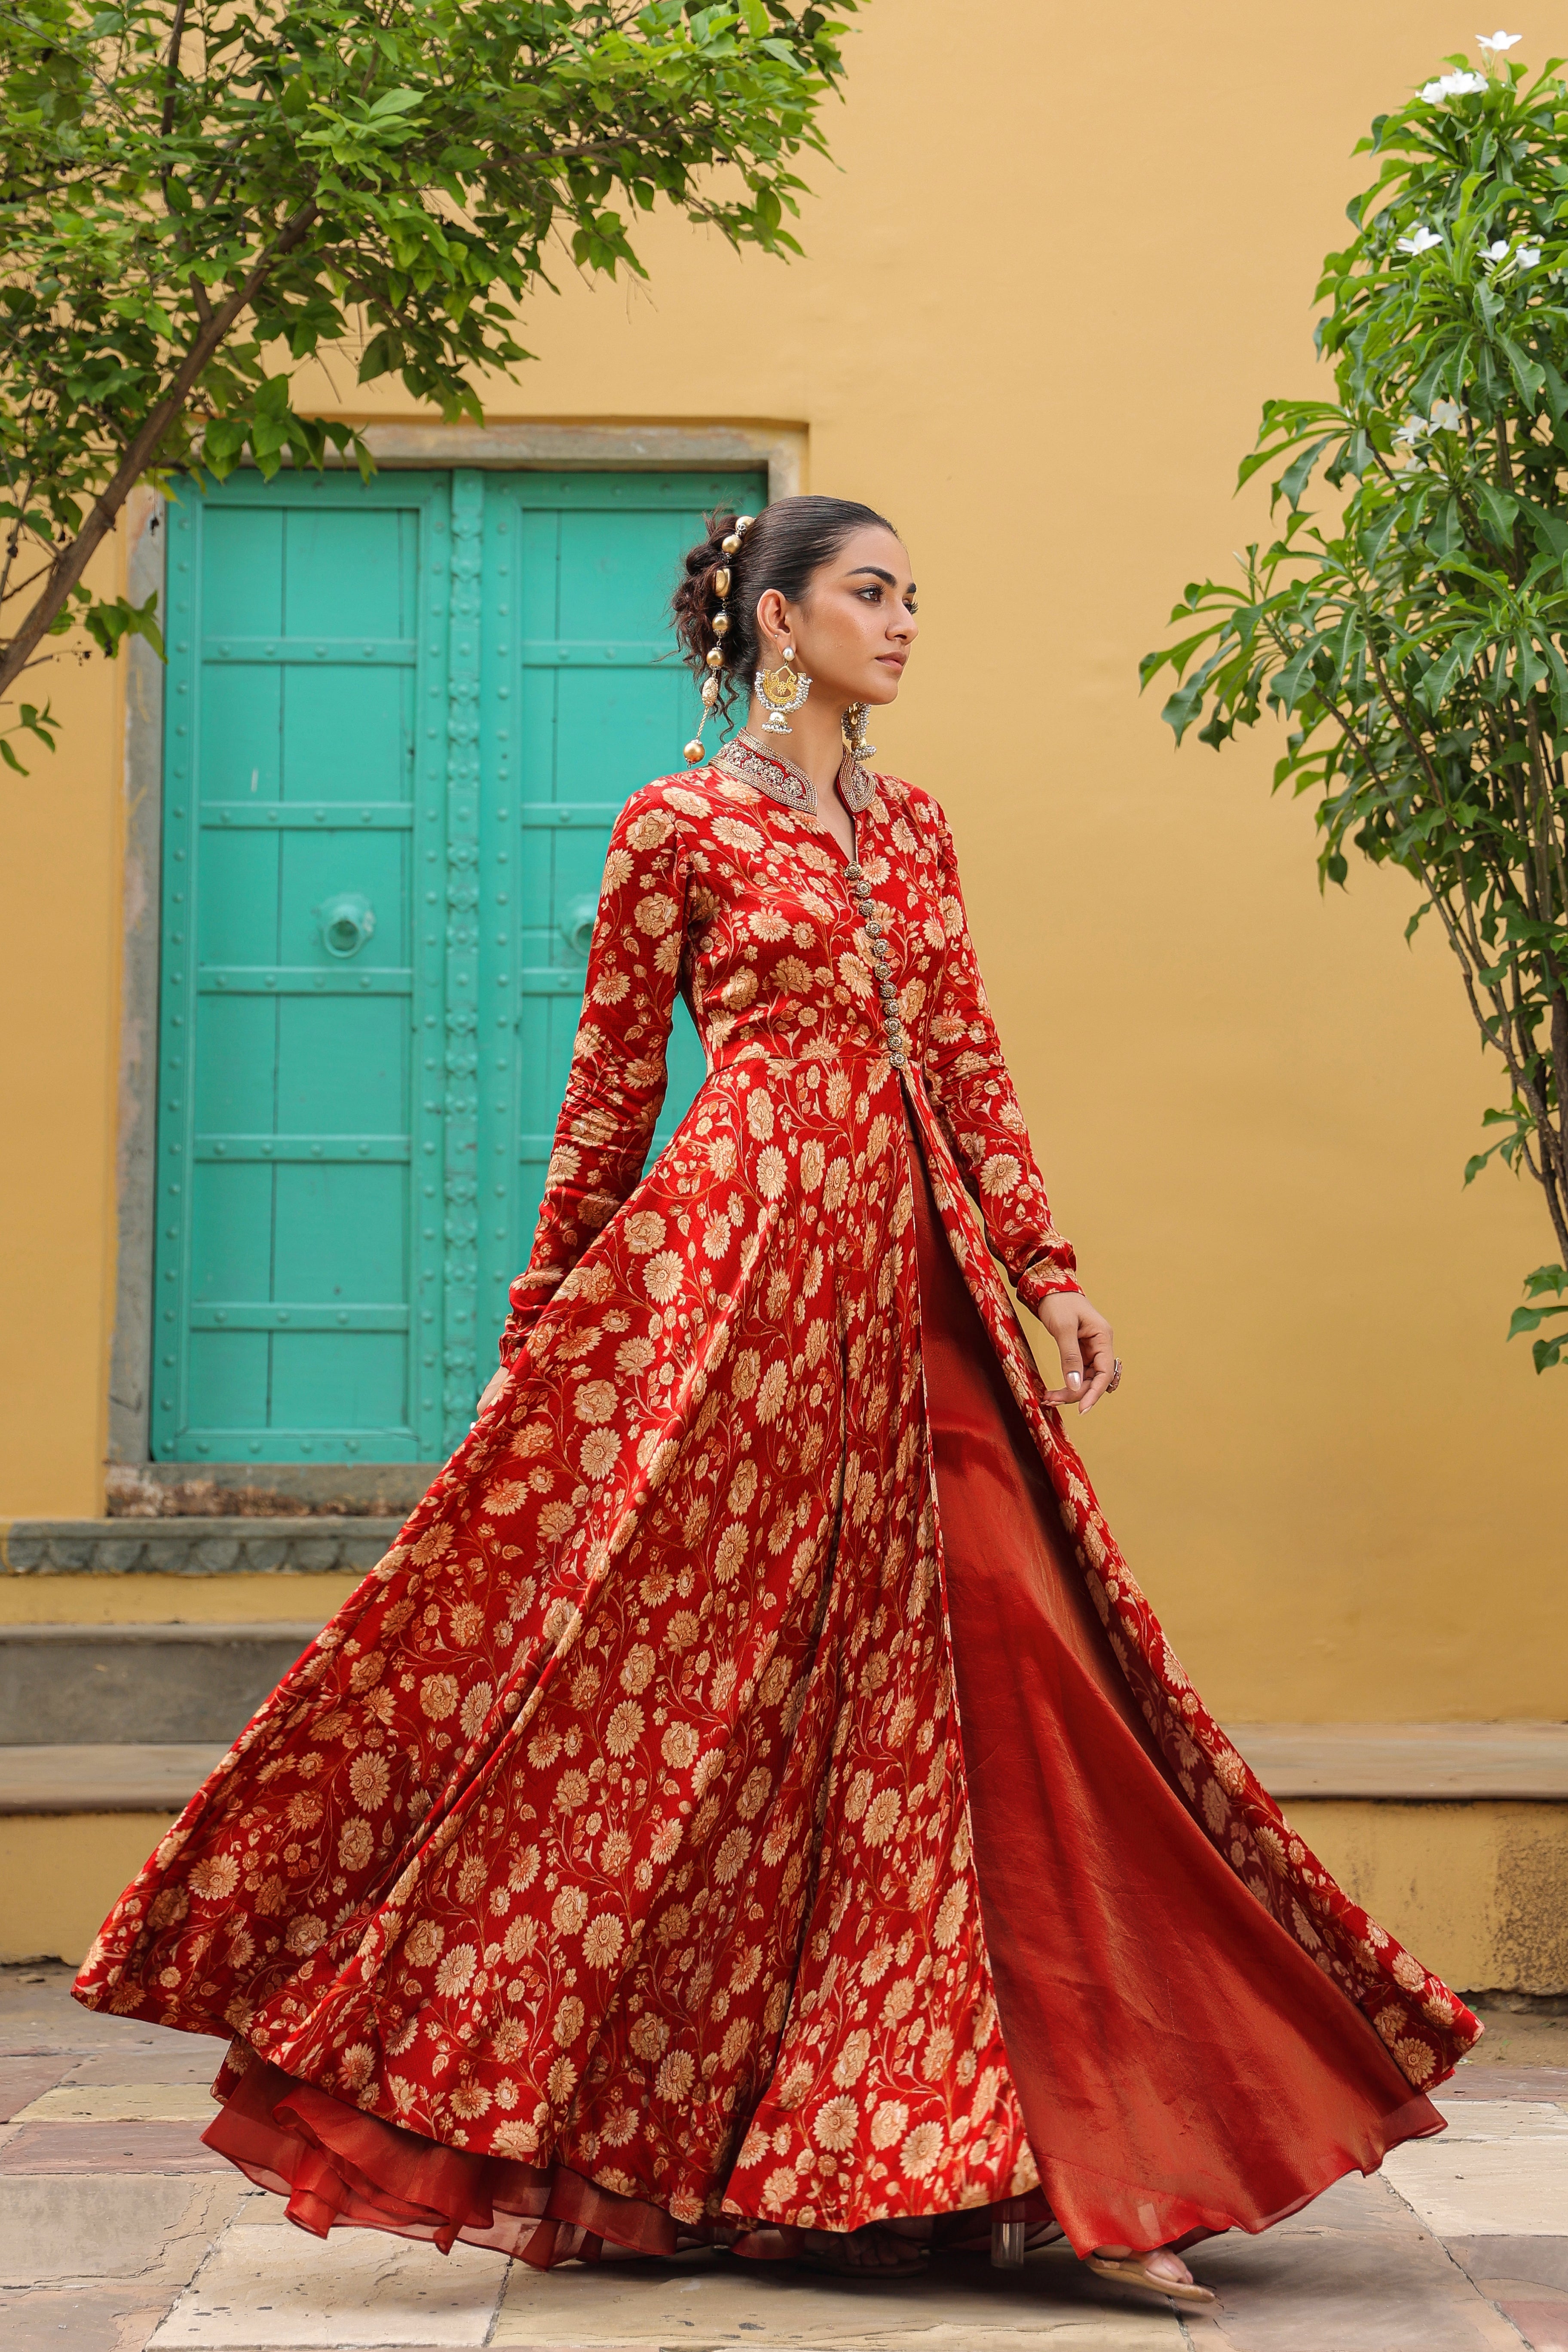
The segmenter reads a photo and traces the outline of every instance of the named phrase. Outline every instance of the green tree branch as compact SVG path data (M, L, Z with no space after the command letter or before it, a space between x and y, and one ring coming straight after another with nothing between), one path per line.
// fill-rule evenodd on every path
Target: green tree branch
M331 448L372 469L360 436L296 410L291 383L297 363L347 345L363 383L394 372L414 399L478 420L482 371L513 372L528 356L515 331L556 249L586 273L644 273L630 224L665 204L731 241L785 257L801 249L786 225L805 188L794 164L826 151L820 113L843 79L843 22L859 0L11 0L0 19L0 663L1 698L75 621L107 652L134 631L157 640L153 612L93 594L84 575L135 484L194 465L220 478L247 457L269 476L286 459L321 465ZM22 704L5 732L53 740L36 704Z
M1144 657L1143 684L1168 668L1176 681L1163 711L1179 743L1191 726L1215 749L1269 713L1288 730L1274 784L1317 794L1320 882L1346 883L1349 848L1408 871L1423 895L1406 934L1436 910L1483 1042L1507 1070L1510 1102L1485 1118L1501 1135L1466 1166L1467 1183L1495 1156L1540 1182L1562 1263L1527 1277L1528 1298L1568 1297L1568 802L1563 759L1568 748L1568 92L1553 59L1533 78L1489 55L1480 75L1455 58L1448 74L1376 122L1358 151L1380 159L1373 186L1349 206L1352 240L1322 267L1318 347L1335 369L1335 401L1268 401L1238 483L1273 467L1271 509L1289 509L1279 537L1247 551L1242 586L1192 583L1171 615L1177 640ZM1340 499L1321 522L1300 504L1317 473ZM1534 1345L1537 1370L1568 1360L1567 1332ZM1516 1310L1510 1336L1568 1308L1531 1305Z

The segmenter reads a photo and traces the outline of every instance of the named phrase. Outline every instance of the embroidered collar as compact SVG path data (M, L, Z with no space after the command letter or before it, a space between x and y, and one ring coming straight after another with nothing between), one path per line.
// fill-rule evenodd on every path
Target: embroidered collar
M810 779L795 763L759 743L753 737L742 730L719 750L710 764L756 786L782 804L815 817L818 813L817 793ZM852 751L847 749L837 779L840 794L850 812L858 814L868 805L876 792L875 778L858 763Z

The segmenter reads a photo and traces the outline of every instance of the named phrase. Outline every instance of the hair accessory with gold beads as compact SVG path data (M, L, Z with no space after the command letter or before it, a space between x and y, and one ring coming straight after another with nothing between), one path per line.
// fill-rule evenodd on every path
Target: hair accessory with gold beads
M719 677L726 660L723 641L731 627L725 602L731 585L731 565L746 531L752 526L753 516L738 516L731 531L721 541L721 552L731 561L715 569L712 586L719 600L711 625L716 642L706 655L708 673L701 686L702 715L696 736L683 747L687 763L695 764L705 757L702 731L718 701L721 689Z

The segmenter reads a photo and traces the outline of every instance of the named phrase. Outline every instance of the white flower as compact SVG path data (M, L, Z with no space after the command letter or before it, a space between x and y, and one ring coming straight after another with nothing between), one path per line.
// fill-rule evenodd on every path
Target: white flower
M1508 33L1500 29L1493 36L1477 35L1478 46L1487 52L1505 52L1520 42L1523 36Z
M1462 413L1458 404L1451 400L1440 399L1433 403L1430 423L1433 430L1458 431L1462 427Z
M1415 257L1441 245L1441 237L1424 224L1417 226L1413 235L1398 239L1398 250Z
M1457 72L1440 77L1424 85L1420 94L1426 102L1436 103L1446 99L1484 91L1488 86L1485 77L1477 73Z
M1426 420L1418 415L1408 418L1395 432L1394 439L1412 445L1425 436L1429 428Z
M1500 266L1509 261L1511 248L1509 240L1500 238L1484 249L1483 264L1501 274L1517 275L1520 271L1531 268L1538 265L1542 257L1542 247L1534 246L1522 246L1512 256L1512 268L1504 273Z

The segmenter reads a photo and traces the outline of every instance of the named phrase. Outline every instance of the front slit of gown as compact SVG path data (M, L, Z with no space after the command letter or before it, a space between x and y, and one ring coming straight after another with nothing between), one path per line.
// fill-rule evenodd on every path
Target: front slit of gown
M1310 2200L1348 2168L1373 2169L1390 2145L1442 2128L1441 2115L1405 2080L1369 2024L1254 1897L1186 1811L1092 1607L1038 1453L943 1231L915 1123L906 1117L918 1245L925 1388L981 1905L1007 2056L1046 2193L1077 2252L1112 2242L1145 2249L1236 2226L1256 2231Z
M1178 2243L1234 2225L1255 2231L1308 2201L1348 2168L1373 2168L1390 2145L1442 2127L1437 2111L1406 2084L1368 2025L1249 1894L1186 1812L1092 1609L1038 1455L942 1229L914 1122L909 1121L924 1378L979 1891L1007 2059L1049 2205L1079 2253L1106 2243ZM488 2244L541 2265L597 2250L602 2238L651 2254L675 2252L675 2225L657 2204L605 2191L562 2165L544 2172L438 2144L252 2058L204 2137L258 2182L289 2198L290 2218L319 2233L345 2221L419 2237Z

